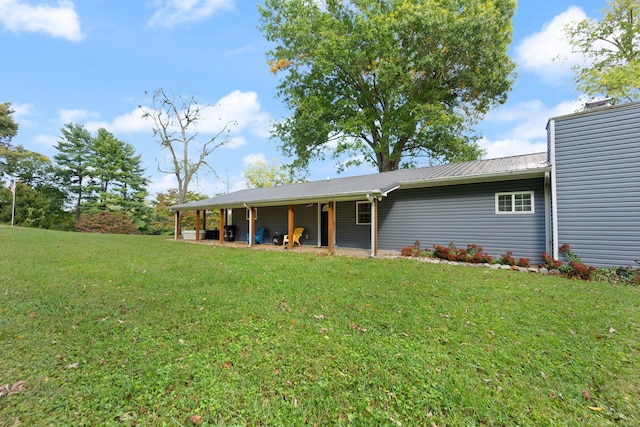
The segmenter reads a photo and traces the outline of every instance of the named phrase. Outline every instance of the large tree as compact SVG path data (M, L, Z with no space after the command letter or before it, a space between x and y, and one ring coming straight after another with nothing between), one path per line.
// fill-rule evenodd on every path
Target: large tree
M95 199L89 204L104 209L124 209L128 211L143 206L147 193L148 178L145 178L140 155L136 155L134 147L130 144L120 140L102 127L92 140L90 157L89 158L90 174L92 179L91 189Z
M576 87L582 92L592 97L604 96L612 98L614 102L635 101L640 97L640 0L611 0L603 11L603 17L600 21L587 19L568 25L566 31L570 43L576 52L582 53L586 58L586 63L574 66Z
M158 165L159 172L175 175L177 181L178 203L185 203L191 181L203 166L213 170L208 161L209 156L217 149L229 142L228 134L231 126L237 123L232 121L223 124L216 133L202 137L197 129L200 121L203 109L193 97L185 98L181 96L170 97L161 89L157 89L152 96L152 110L145 113L143 117L151 120L154 136L160 144L161 148L169 152L171 157L169 169Z
M410 166L419 162L437 163L479 158L482 153L470 128L492 107L505 102L513 80L514 65L506 52L511 40L515 0L324 0L267 0L260 9L263 34L276 45L268 54L272 71L281 75L279 94L294 114L275 126L274 136L280 139L284 154L294 157L296 166L308 167L310 161L329 152L336 158L350 156L347 166L364 162L377 166L379 171L387 171Z
M62 135L55 147L58 151L54 158L59 167L58 173L63 187L65 191L70 197L74 199L75 207L75 216L76 222L80 217L82 202L91 195L89 190L91 173L90 162L92 139L90 134L83 125L70 123L64 125L61 131Z

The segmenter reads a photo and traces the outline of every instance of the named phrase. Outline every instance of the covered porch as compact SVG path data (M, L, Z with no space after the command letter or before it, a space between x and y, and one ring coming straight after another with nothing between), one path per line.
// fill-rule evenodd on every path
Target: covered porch
M205 200L171 207L175 214L175 239L180 239L183 234L181 221L182 211L195 211L196 217L193 241L198 242L205 240L213 243L211 239L204 239L201 230L206 230L207 216L214 214L219 217L219 229L214 239L216 244L251 247L258 246L278 246L290 249L307 247L330 254L349 249L356 250L360 253L365 252L372 257L378 256L378 205L383 196L372 192L343 195L332 200L312 198L300 198L296 200L253 200L246 198L240 202L230 203L229 198L242 192L255 192L259 189L253 189L232 193ZM304 229L297 239L283 239L283 235L294 236L294 230ZM257 234L260 238L256 241Z

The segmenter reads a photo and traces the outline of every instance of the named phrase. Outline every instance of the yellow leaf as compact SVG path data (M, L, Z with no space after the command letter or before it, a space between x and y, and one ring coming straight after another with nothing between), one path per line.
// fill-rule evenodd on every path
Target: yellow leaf
M588 406L589 409L596 411L601 411L604 409L601 407Z

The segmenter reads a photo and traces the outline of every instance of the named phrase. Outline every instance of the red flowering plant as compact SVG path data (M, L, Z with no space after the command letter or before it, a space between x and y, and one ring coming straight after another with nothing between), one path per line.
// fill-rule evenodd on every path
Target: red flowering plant
M542 252L541 257L543 262L543 266L547 268L552 270L560 268L564 263L563 261L557 260L551 256L548 252Z

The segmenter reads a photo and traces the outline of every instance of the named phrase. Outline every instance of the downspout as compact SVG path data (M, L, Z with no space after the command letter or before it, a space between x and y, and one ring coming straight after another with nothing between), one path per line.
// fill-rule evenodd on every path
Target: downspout
M370 193L366 195L367 200L371 203L371 223L370 227L371 239L371 257L374 258L377 256L377 201L380 199L375 196L372 196Z
M249 233L249 239L248 246L252 248L253 238L253 209L252 209L245 203L243 203L244 207L249 211L249 225L248 229Z
M551 205L552 225L551 234L552 255L554 259L558 259L559 254L558 247L558 226L557 203L556 163L555 158L555 120L551 119L549 122L549 161L551 165Z

